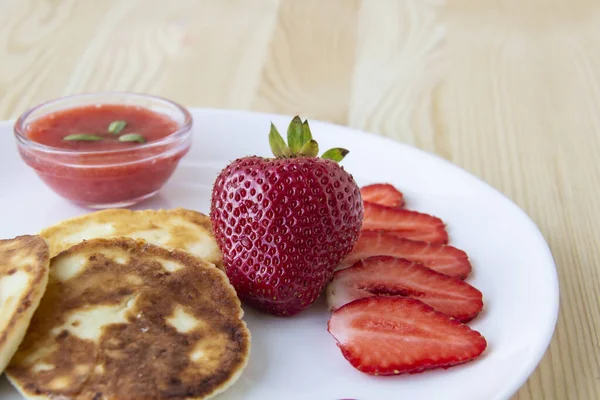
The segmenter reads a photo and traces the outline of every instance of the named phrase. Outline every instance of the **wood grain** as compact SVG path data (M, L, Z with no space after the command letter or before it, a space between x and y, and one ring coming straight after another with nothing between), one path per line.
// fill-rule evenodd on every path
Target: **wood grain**
M535 220L549 242L558 266L561 290L561 311L550 351L514 399L600 399L600 161L600 2L589 0L330 0L171 0L87 0L0 0L0 118L13 118L28 107L53 97L85 91L130 90L164 95L190 106L238 108L302 115L361 128L435 152L470 171L509 196Z
M346 123L348 119L348 109L355 58L356 27L360 1L353 0L306 0L302 1L288 0L280 3L277 26L274 31L264 70L253 106L256 110L302 115L306 118L319 119L337 123ZM331 23L334 15L336 23Z

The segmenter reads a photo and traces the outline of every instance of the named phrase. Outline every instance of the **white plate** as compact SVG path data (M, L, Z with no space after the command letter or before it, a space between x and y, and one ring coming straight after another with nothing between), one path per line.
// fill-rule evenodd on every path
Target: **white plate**
M448 224L451 244L468 251L474 270L468 281L484 293L485 309L470 325L486 337L490 346L481 358L473 362L449 369L395 377L371 377L354 370L343 357L326 329L328 315L322 299L298 316L286 319L264 315L246 307L246 320L253 336L251 361L239 381L218 399L241 400L311 399L317 400L356 399L360 400L433 399L489 400L509 398L525 381L535 368L547 348L554 329L558 311L558 282L552 256L542 235L525 213L494 189L462 170L441 159L400 143L331 124L311 122L312 130L322 149L340 145L352 151L342 163L361 185L373 182L391 182L405 193L408 207L439 216ZM194 146L160 194L135 208L184 207L208 213L210 188L217 173L230 161L238 157L251 154L270 155L267 136L271 119L284 132L290 119L282 116L219 110L192 110L195 121ZM62 219L88 212L54 195L20 159L16 150L10 121L0 124L0 238L35 232ZM19 399L5 381L0 387L0 398Z

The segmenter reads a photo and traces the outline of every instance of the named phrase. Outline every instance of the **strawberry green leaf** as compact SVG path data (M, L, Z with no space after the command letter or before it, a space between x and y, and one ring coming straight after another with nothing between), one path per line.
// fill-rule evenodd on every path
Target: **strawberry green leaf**
M322 154L321 158L328 159L332 160L336 162L340 162L349 152L348 150L341 148L333 148L326 151L326 152Z
M305 120L302 124L302 141L303 145L312 140L312 136L309 125L307 120Z
M287 135L288 145L290 149L292 154L298 153L304 144L303 140L303 136L302 121L297 115L292 120L288 128Z
M291 156L291 152L289 148L274 125L275 124L271 123L271 127L269 135L269 143L272 151L276 158L280 158L289 157Z
M303 145L299 152L299 154L304 155L310 157L315 157L318 155L319 149L318 143L315 140L311 139L311 140Z

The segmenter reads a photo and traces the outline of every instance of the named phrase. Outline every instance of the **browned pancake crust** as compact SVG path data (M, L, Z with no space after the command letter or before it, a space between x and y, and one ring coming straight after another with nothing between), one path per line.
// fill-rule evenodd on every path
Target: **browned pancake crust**
M18 256L19 258L32 257L32 262L21 268L33 278L28 289L21 297L21 303L16 312L5 325L4 329L0 330L0 348L5 345L9 333L13 331L13 327L20 319L22 314L26 313L33 304L38 302L33 298L44 292L45 287L40 287L45 280L48 272L49 256L49 249L43 237L35 235L23 235L12 239L0 240L0 278L12 275L16 273L17 269L12 261L13 257Z
M51 277L46 293L33 319L28 333L7 371L11 380L15 381L26 394L51 397L64 396L75 399L202 399L223 389L227 382L238 375L246 364L250 347L250 334L241 318L243 314L240 302L226 276L223 272L183 251L172 251L140 241L121 238L117 239L94 239L79 244L61 253L58 257L94 250L84 271L61 284ZM126 315L127 323L108 324L97 344L89 340L84 340L64 330L55 337L47 335L52 329L65 323L68 311L91 305L111 305L122 304L135 297L133 309ZM165 321L178 306L183 306L203 323L183 335ZM26 356L45 346L52 350L40 359L43 363L57 366L51 370L34 373ZM207 352L210 357L218 356L217 362L207 364L191 362L190 355L201 340L212 344ZM124 249L131 257L126 264L119 264L102 253L108 249ZM174 272L168 272L156 261L156 257L175 260L186 266ZM59 376L73 376L70 386L60 390L50 389L50 383ZM92 367L85 373L73 372L81 365ZM102 365L103 373L96 373L93 368ZM132 283L132 276L141 277L138 282Z
M152 220L173 217L179 217L199 227L212 237L212 225L209 217L199 212L182 208L177 208L166 210L145 210L111 209L99 211L63 221L53 226L44 229L40 234L49 240L50 248L50 253L52 257L65 250L75 244L57 243L52 239L57 233L72 229L72 223L93 216L94 220L100 223L108 222L118 225L118 231L123 232L158 228ZM194 233L184 226L174 226L170 240L162 245L175 249L181 249L186 250L186 245L195 240ZM204 260L215 264L219 269L224 269L221 253L218 251L209 259ZM110 235L110 237L122 236L128 238L127 232L116 235Z

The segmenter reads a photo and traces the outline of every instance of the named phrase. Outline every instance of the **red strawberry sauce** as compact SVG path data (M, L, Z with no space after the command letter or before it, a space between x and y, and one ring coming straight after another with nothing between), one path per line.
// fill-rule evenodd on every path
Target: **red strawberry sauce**
M49 147L42 150L35 147L18 147L25 162L33 167L44 182L60 195L77 203L88 204L116 203L141 197L157 191L173 173L179 160L189 150L189 145L155 143L175 132L180 128L179 124L166 115L138 106L117 104L79 106L44 115L28 123L23 132L24 136L34 142ZM92 141L64 140L66 135L83 134L101 136L101 140ZM127 133L135 133L143 136L145 143L121 142L118 138ZM125 121L126 125L117 134L107 131L112 121ZM60 150L54 152L50 148Z

